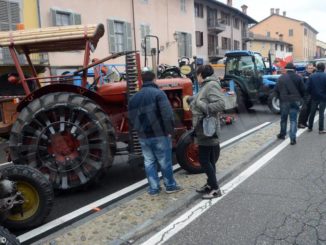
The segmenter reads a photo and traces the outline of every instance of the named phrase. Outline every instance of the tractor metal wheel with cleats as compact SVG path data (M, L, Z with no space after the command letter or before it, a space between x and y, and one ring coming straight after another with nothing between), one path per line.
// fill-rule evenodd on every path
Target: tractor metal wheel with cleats
M86 97L79 94L64 92L58 92L44 95L33 101L21 111L15 123L12 128L9 145L11 158L14 163L28 165L38 169L50 180L54 188L60 190L64 190L76 188L90 183L97 180L103 168L112 165L113 157L110 149L112 143L108 141L114 139L114 130L107 115L103 111L95 102Z
M14 165L4 168L2 171L3 176L8 179L15 182L17 186L17 191L20 192L23 198L23 204L15 206L10 210L7 218L5 219L4 224L8 228L17 230L20 229L29 229L41 225L48 216L52 208L54 197L52 185L42 173L32 167L20 165Z
M20 245L20 243L16 237L12 234L5 228L1 226L0 227L0 245Z

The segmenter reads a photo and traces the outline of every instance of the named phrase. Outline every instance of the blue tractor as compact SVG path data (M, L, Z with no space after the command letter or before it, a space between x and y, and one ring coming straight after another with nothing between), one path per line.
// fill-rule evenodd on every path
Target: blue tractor
M225 54L226 59L225 62L225 71L224 82L228 84L230 81L234 81L237 100L237 108L238 112L242 112L246 111L254 105L258 103L267 104L273 113L279 113L280 110L278 98L274 95L273 90L280 75L272 75L272 70L266 67L263 58L259 53L245 50L239 50L237 51L230 51Z

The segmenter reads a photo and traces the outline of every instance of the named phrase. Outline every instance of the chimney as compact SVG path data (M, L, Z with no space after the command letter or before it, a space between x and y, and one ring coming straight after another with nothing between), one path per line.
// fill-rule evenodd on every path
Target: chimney
M227 0L227 5L231 7L232 7L232 0Z
M280 9L278 8L276 8L275 11L276 11L276 15L280 15L279 14Z
M248 6L246 5L242 5L241 8L242 8L242 12L245 14L247 14L247 12Z
M273 15L274 13L274 8L271 8L270 10L270 14Z
M286 11L283 11L283 16L286 16Z

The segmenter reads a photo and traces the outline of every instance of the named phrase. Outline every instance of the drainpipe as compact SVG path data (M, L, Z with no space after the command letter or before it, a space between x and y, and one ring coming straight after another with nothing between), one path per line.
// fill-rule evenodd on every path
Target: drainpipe
M136 46L137 48L136 41L136 34L135 19L135 11L134 4L134 0L132 0L132 11L133 25L134 39L134 44L135 50L137 49Z

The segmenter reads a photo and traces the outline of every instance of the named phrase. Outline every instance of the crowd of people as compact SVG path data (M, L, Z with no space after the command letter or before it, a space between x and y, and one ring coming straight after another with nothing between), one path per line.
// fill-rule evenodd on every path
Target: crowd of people
M295 67L292 62L285 65L286 73L280 76L275 88L275 92L280 100L280 112L281 116L280 125L280 132L277 136L278 139L285 139L287 131L287 122L289 117L290 125L289 134L291 145L296 145L296 136L297 128L304 128L308 127L308 132L312 132L313 128L314 120L317 109L319 110L319 134L325 134L326 132L324 128L324 113L326 105L326 82L325 63L317 63L316 69L312 63L307 65L303 77L299 76L295 71Z

